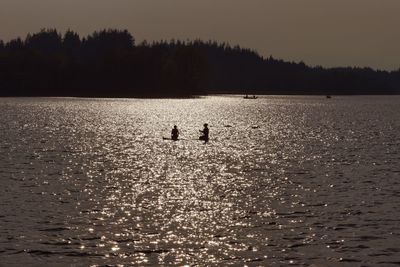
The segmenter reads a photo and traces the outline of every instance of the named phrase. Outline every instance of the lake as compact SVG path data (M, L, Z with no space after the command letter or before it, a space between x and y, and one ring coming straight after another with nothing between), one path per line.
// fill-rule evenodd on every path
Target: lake
M68 98L0 98L0 266L72 266L189 265L212 266L222 265L273 266L393 266L400 263L400 96L333 96L330 100L322 96L264 96L257 99L244 99L239 96L210 96L193 99L90 99ZM204 122L210 125L210 142L206 144L198 140ZM175 142L167 140L174 125L178 126L183 140Z

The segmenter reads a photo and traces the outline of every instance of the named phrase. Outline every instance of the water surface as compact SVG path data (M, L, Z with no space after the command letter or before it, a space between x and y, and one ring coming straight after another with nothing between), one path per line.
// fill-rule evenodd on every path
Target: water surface
M233 96L214 96L196 99L134 99L0 98L0 266L28 266L177 265L319 266L389 266L400 265L400 118L400 96L357 97L262 97L252 101ZM208 145L196 140L204 122L209 123L211 140ZM184 140L175 142L165 140L174 124L178 125Z

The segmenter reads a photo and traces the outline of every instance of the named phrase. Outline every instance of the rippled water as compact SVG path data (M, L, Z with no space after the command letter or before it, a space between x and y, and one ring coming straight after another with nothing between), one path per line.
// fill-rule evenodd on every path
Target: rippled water
M61 99L53 98L0 99L0 266L31 266L172 265L325 266L387 266L400 264L400 97L335 97L328 99L321 97L263 97L256 100L245 100L239 97L216 96L196 99L160 100ZM163 140L174 124L178 125L185 140L174 142ZM204 122L209 123L211 140L208 145L196 140Z

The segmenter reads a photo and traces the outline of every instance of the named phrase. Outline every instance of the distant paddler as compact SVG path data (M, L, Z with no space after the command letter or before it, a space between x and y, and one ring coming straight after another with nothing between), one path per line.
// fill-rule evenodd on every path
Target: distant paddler
M206 123L202 126L204 126L203 130L200 130L200 131L203 135L199 137L199 140L202 140L206 142L206 144L209 140L209 131L208 124Z
M171 132L171 139L175 141L177 141L179 137L179 131L176 125L174 125L174 127Z

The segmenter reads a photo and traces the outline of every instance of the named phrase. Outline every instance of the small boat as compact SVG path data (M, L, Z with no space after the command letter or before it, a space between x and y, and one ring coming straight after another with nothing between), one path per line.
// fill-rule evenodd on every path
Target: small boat
M332 97L330 95L326 95L326 98L329 99Z
M259 98L254 95L249 97L247 94L246 96L242 98L247 99L256 99Z

